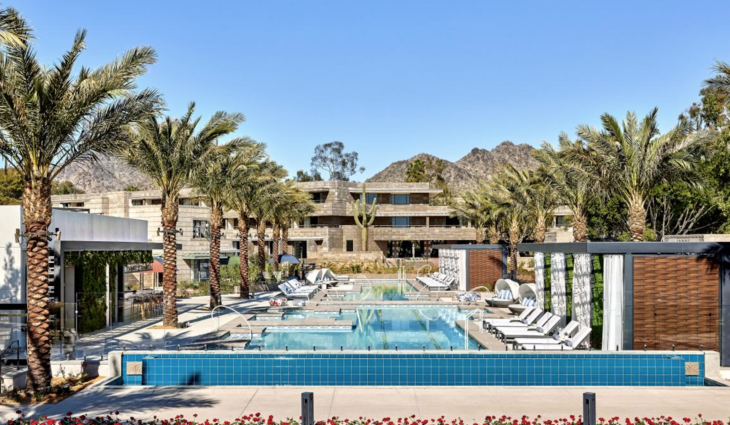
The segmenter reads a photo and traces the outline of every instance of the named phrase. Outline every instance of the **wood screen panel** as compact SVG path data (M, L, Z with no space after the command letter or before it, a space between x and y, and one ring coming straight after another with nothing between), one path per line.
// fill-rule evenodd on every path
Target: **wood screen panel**
M673 345L678 349L698 349L702 346L706 350L719 350L720 297L719 293L719 271L716 263L706 257L682 256L644 256L634 258L634 349L641 350L646 344L647 349L660 350L671 350Z
M493 289L497 280L503 278L503 257L502 250L498 249L485 250L469 250L469 274L468 278L469 286L469 290L474 289L480 286L484 286Z

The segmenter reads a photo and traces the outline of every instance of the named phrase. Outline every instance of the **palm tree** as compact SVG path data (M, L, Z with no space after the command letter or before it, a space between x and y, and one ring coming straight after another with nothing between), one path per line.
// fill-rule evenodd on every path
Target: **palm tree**
M28 387L33 391L45 392L50 386L51 375L48 289L49 227L51 220L51 186L58 174L74 161L95 162L98 153L107 153L130 142L128 126L154 112L161 103L156 92L149 90L134 93L136 78L146 72L149 65L155 63L155 53L150 47L132 49L113 62L93 70L81 67L76 75L72 74L79 55L85 48L85 30L76 34L72 47L57 64L48 68L39 63L34 52L28 45L17 43L7 44L0 60L0 156L18 172L24 182L23 218L27 248L27 287L28 321L27 341ZM6 10L3 19L22 19ZM5 27L0 26L6 40L14 41ZM29 33L23 32L16 38L25 39ZM13 28L25 27L21 22Z
M528 193L531 180L528 173L518 170L508 165L495 175L489 186L490 196L495 204L507 227L507 233L509 245L510 272L513 279L517 279L518 252L517 246L527 235L527 230L535 225L537 215Z
M246 300L249 296L249 274L248 249L250 220L254 213L254 208L258 199L259 191L278 177L273 174L277 166L271 161L266 160L265 145L261 143L254 143L240 154L246 157L242 160L252 165L250 167L238 167L231 176L232 190L228 192L227 202L233 210L235 210L238 216L240 272L240 296Z
M718 74L710 79L705 80L704 86L713 91L717 91L723 93L728 96L730 96L730 64L717 60L713 68Z
M628 206L628 224L632 241L642 241L647 217L646 204L650 191L660 183L687 181L691 175L698 158L696 147L709 140L710 132L704 130L692 132L692 124L687 120L681 120L677 126L662 136L657 125L657 111L655 107L644 119L639 122L634 112L628 112L625 119L621 124L612 116L606 113L601 116L602 130L583 125L578 127L577 136L585 142L585 149L575 149L570 152L569 159L573 161L599 184L604 194L617 194Z
M251 149L256 143L246 138L237 138L217 147L212 151L207 160L193 177L192 185L205 200L210 208L210 275L209 279L210 285L210 309L222 304L220 282L220 244L224 207L228 206L226 201L229 193L233 190L233 176L241 166L248 168L257 165L251 162L250 155L242 151Z
M275 254L281 253L286 255L288 243L288 231L293 223L302 220L314 213L315 207L311 199L311 195L289 184L286 188L286 196L281 199L276 208L274 219L274 234L275 248ZM274 257L274 270L278 272L278 256Z
M23 17L13 8L6 8L4 9L0 9L0 46L23 47L25 44L32 36L29 26Z
M571 210L573 217L573 237L576 242L587 242L587 224L586 205L593 189L595 180L573 164L567 160L566 156L575 149L582 150L583 148L580 142L572 142L566 133L562 133L559 138L560 150L556 151L551 144L545 142L540 150L535 150L533 156L541 163L536 173L549 184L558 193L561 202Z
M163 296L164 302L163 327L177 327L178 321L176 303L177 277L176 268L176 240L180 190L191 183L193 176L218 152L217 143L220 137L232 133L244 119L242 114L236 113L216 112L202 128L198 128L201 118L193 118L195 104L190 102L187 112L179 119L168 117L161 120L153 116L135 126L135 142L130 146L119 153L127 162L147 175L155 184L162 193L161 214L161 222L163 237L164 265L163 276Z
M475 228L475 239L477 244L482 244L485 239L485 234L484 229L489 220L489 213L490 205L484 196L483 191L474 190L463 193L462 197L451 204L452 212L451 217L459 218L460 221L465 222Z

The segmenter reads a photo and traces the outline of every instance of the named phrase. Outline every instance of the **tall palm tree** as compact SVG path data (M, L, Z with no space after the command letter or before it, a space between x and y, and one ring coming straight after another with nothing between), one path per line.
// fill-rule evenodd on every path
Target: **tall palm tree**
M713 68L718 74L709 79L705 80L704 86L713 91L718 91L730 96L730 64L717 60Z
M507 227L507 235L509 244L510 272L513 279L517 278L518 255L517 246L528 234L528 229L535 226L536 218L536 211L528 194L529 187L531 180L527 173L508 166L496 174L489 185L490 196L495 204Z
M176 302L177 276L176 269L176 240L180 190L191 183L192 177L215 155L219 138L235 131L244 118L242 114L236 113L216 112L204 126L198 128L201 118L193 118L195 103L190 103L186 112L180 119L151 117L138 124L135 128L135 142L119 153L127 162L147 175L162 193L161 214L161 222L163 237L164 265L163 274L163 327L177 327L178 321Z
M634 112L628 112L624 121L620 124L611 114L602 114L601 119L603 128L599 130L585 125L578 126L577 136L585 142L585 149L571 151L569 158L600 184L604 194L617 194L628 206L628 224L632 241L642 241L647 217L646 203L651 190L662 182L688 181L699 156L695 148L708 140L712 133L705 130L693 131L691 123L687 120L683 120L666 134L661 135L657 125L657 111L655 107L645 118L639 121Z
M155 62L155 52L150 48L144 47L131 50L115 61L95 69L80 68L77 75L72 74L78 58L85 46L86 31L78 31L71 48L56 65L46 67L39 63L33 50L27 44L13 43L5 46L0 58L0 156L19 172L24 184L23 203L23 218L27 248L27 288L28 322L27 340L28 386L32 391L45 392L50 386L51 375L48 289L49 227L51 220L51 184L61 171L74 161L95 162L98 153L107 153L117 147L130 143L128 126L154 112L161 103L156 92L149 90L134 92L136 78L146 72L149 65ZM25 39L29 34L23 33L18 38Z
M248 249L250 222L254 212L254 208L257 201L259 190L278 178L273 173L276 167L275 163L266 159L265 144L261 143L255 143L239 154L245 156L244 162L251 164L251 166L237 168L232 175L232 190L228 192L227 202L238 215L239 248L240 268L240 296L245 299L249 297L249 270Z
M485 234L484 230L489 220L489 210L491 206L484 196L483 192L479 190L473 190L463 193L462 197L451 204L452 213L450 217L455 217L475 228L475 239L477 244L482 244L485 239Z
M568 154L577 149L582 151L583 147L579 142L572 142L566 133L562 133L559 138L560 150L555 150L551 144L544 142L540 150L534 151L533 156L541 163L537 171L537 175L551 185L558 194L561 202L569 208L573 216L573 237L576 242L587 242L587 222L586 205L590 198L591 193L595 184L595 179L576 166L567 159Z
M288 231L292 224L301 220L309 216L314 212L315 208L314 204L311 199L311 195L289 184L286 189L286 195L279 200L274 217L274 239L277 243L278 247L275 251L277 253L286 254L288 243ZM278 258L274 257L274 271L278 271Z
M266 266L266 243L265 236L267 224L271 223L272 229L272 260L278 269L278 262L277 254L278 246L278 226L276 223L276 216L279 207L286 198L288 193L287 185L279 180L277 180L269 184L261 187L254 208L257 225L256 231L257 235L257 262L260 270L263 272ZM281 166L282 174L287 174Z
M229 193L233 190L233 176L240 167L250 168L256 165L247 153L241 151L250 149L256 143L246 138L237 138L217 147L212 151L207 160L193 177L192 185L205 200L210 208L210 227L209 231L210 245L210 309L222 304L220 282L220 249L221 229L223 222L224 207L228 206L226 201Z

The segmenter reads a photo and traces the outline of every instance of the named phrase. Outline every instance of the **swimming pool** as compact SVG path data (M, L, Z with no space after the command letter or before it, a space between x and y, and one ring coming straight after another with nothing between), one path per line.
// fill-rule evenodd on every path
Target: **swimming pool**
M297 350L318 348L322 350L392 350L396 349L409 350L462 350L466 347L464 332L455 324L459 320L463 320L466 313L455 307L420 305L409 305L373 306L362 305L334 312L319 312L311 310L302 310L287 312L282 316L281 321L296 323L311 318L328 318L336 320L341 326L328 328L321 325L305 326L268 326L260 337L255 337L248 346L248 350ZM468 338L468 348L476 350L480 346L474 341ZM241 338L247 335L233 333L231 339Z
M349 301L405 301L418 296L418 291L407 281L402 282L384 281L372 281L370 282L358 284L356 287L360 289L359 291L354 290L344 290L340 288L333 288L328 291L328 295L334 300ZM427 297L427 293L421 295Z

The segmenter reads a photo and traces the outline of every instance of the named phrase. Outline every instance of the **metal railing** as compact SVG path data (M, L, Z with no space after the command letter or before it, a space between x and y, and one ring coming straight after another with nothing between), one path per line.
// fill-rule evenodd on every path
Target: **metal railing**
M249 329L250 335L250 341L251 339L252 341L253 337L252 327L251 327L249 322L241 313L234 309L228 306L222 305L218 305L220 306L217 306L211 310L211 319L213 319L214 314L217 309L224 308L229 310L232 311L240 316L247 325ZM216 323L216 331L220 330L219 329L220 323L220 316L218 316L218 320Z
M2 359L7 356L7 355L11 350L14 345L16 346L16 366L19 367L20 365L20 353L21 349L19 340L13 340L9 345L0 352L0 376L2 376L2 366L3 364Z

